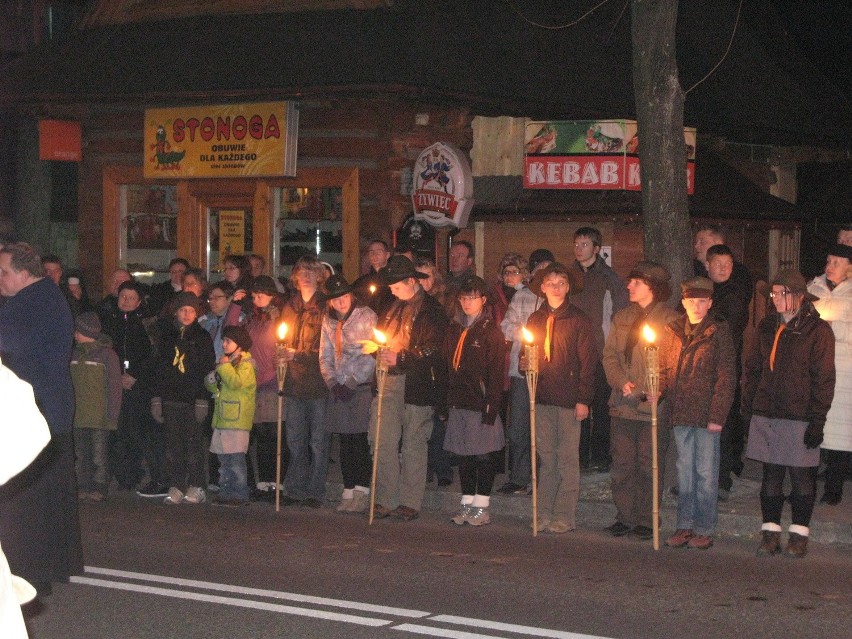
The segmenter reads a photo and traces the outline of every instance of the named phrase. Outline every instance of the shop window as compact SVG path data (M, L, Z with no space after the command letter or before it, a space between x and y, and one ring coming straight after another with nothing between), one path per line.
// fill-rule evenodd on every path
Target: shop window
M140 282L149 283L163 281L168 278L168 265L170 260L177 256L177 188L172 185L123 184L120 188L120 239L119 260Z
M300 257L310 254L327 263L338 273L343 270L343 188L276 188L275 193L275 241L273 247L273 259L276 266L276 276L289 277L293 266Z

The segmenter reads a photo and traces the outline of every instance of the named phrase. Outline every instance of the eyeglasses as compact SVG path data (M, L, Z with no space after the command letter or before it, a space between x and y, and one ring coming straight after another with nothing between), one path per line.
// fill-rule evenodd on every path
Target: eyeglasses
M479 295L474 295L460 295L458 299L463 302L466 301L470 302L481 299L481 298L485 296Z
M520 275L520 270L516 268L508 268L503 270L502 274L504 275L502 276L507 276Z

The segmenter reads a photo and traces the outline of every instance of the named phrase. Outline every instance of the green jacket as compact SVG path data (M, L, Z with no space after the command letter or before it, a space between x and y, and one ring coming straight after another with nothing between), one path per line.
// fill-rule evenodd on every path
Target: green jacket
M244 352L236 366L230 363L220 364L216 367L215 373L207 376L205 383L207 387L213 394L215 401L215 405L212 423L213 429L234 429L251 430L255 413L256 381L255 367L250 353Z

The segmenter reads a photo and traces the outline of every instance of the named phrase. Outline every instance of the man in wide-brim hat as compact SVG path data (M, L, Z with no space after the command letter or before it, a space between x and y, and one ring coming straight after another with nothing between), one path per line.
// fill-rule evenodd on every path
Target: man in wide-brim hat
M379 398L374 399L371 413L370 440L378 457L374 517L383 518L391 515L407 522L419 516L425 489L427 460L427 443L431 434L433 414L446 415L446 365L442 353L442 345L447 326L447 318L439 302L425 292L419 282L428 276L416 270L412 261L398 254L392 257L379 274L396 298L386 313L379 317L378 328L387 338L387 347L380 350L380 362L389 368L382 399L382 419L378 446L376 446L376 416Z

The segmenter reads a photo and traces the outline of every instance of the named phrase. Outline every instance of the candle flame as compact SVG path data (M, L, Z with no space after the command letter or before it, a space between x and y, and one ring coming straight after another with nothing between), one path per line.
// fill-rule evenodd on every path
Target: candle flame
M387 341L387 339L385 335L380 331L374 328L373 331L376 340L379 344L384 345Z
M533 342L533 336L531 332L525 327L522 327L522 334L524 341L528 343L528 344L532 344Z
M287 331L287 324L282 322L279 326L277 330L278 341L284 341Z
M656 335L649 325L645 324L643 327L643 336L646 341L650 344L655 343Z

